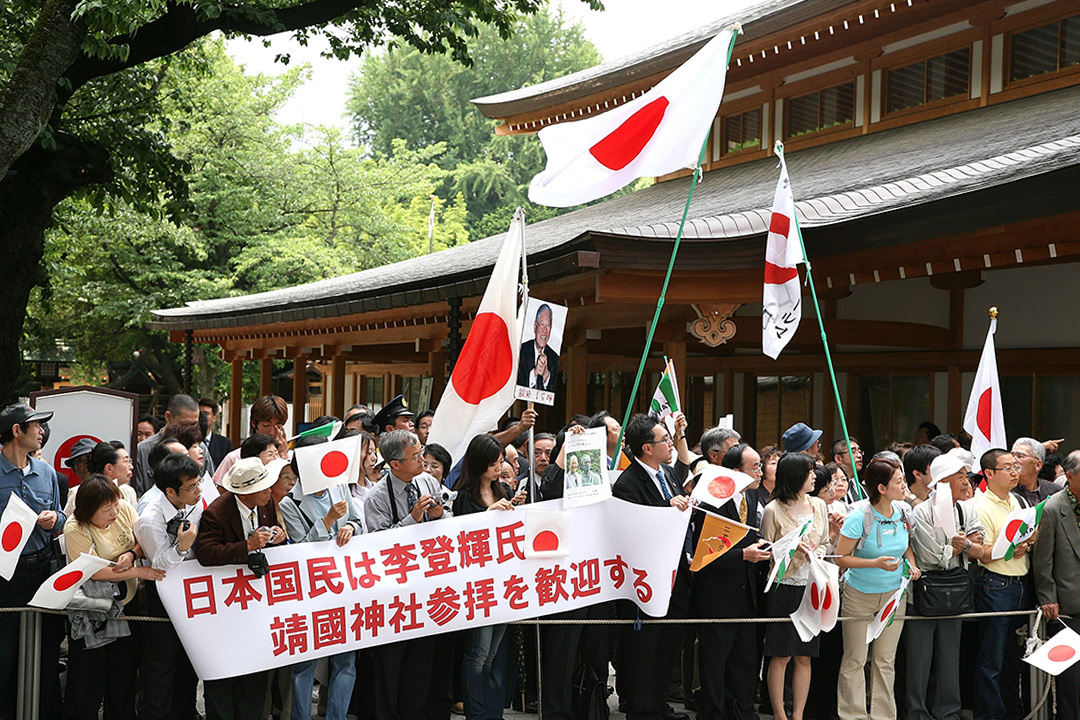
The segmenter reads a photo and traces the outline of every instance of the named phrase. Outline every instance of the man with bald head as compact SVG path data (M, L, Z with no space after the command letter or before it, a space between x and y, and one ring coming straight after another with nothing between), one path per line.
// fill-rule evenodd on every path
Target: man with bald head
M553 312L549 305L543 303L538 309L534 323L534 340L521 345L517 384L526 387L546 391L553 391L558 367L559 356L548 344L552 331Z

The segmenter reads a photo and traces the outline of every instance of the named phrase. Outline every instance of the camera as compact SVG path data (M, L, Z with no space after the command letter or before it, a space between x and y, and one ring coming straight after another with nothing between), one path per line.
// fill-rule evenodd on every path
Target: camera
M445 505L452 504L456 499L458 495L457 491L447 489L443 489L439 495L440 504Z
M257 578L261 578L269 572L269 563L264 553L260 550L248 554L247 561L247 566Z
M166 523L166 530L169 537L175 540L179 531L183 530L185 531L189 529L191 523L186 518L178 514Z

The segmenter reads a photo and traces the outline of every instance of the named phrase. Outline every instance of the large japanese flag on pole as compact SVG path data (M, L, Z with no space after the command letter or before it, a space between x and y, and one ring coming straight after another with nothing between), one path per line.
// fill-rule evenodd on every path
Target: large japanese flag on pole
M785 162L782 143L776 142L776 149L781 173L775 193L767 240L764 275L762 344L764 354L775 360L786 346L797 329L801 318L801 290L797 265L805 262L801 237L796 215L793 195Z
M566 207L585 203L617 191L637 178L663 175L684 168L694 168L722 98L730 52L740 26L734 25L723 30L692 57L642 96L594 117L544 127L538 134L548 158L545 170L533 177L528 195L532 202L555 207Z
M962 427L972 436L971 451L977 461L986 450L995 448L1008 449L1003 413L1000 387L996 362L994 339L998 312L995 307L990 309L991 320L979 365L977 370Z
M512 221L490 279L447 386L436 409L429 436L429 443L442 444L456 463L461 459L469 442L475 435L488 432L514 402L515 373L519 359L520 321L516 315L518 286L523 250L524 213L519 207Z
M10 580L14 573L22 550L29 538L36 524L38 515L17 494L12 493L0 521L0 576L5 580Z

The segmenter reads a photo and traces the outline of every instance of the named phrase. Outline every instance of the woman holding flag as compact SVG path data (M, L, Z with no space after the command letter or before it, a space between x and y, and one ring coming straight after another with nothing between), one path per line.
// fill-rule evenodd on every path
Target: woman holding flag
M797 553L768 597L768 617L787 617L799 608L809 579L809 556L815 554L820 558L824 556L829 537L829 520L825 501L811 495L815 485L814 461L805 453L787 453L777 464L773 499L765 508L761 523L763 537L772 543L810 522L799 542ZM792 678L793 720L802 720L810 686L811 658L818 656L819 638L815 637L804 643L793 625L774 623L766 627L764 655L771 659L768 669L768 685L770 698L777 720L786 720L784 701L785 673L789 660L794 657L795 663ZM774 553L773 563L779 561Z
M871 461L865 472L865 482L868 499L853 504L842 528L837 545L837 565L847 569L841 611L843 616L872 617L872 620L844 622L843 627L844 655L841 663L838 702L839 720L864 720L867 716L864 668L872 642L870 716L877 720L896 719L896 707L893 689L895 653L902 629L905 604L901 592L908 582L907 572L910 568L910 579L917 580L921 574L915 564L911 543L911 508L903 501L908 491L903 470L899 462L885 457Z

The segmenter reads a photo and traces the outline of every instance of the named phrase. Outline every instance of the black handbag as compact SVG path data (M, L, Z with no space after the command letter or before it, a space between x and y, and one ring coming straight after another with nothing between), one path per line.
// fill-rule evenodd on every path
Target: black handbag
M914 584L914 603L917 615L929 617L947 617L972 612L974 608L972 580L966 568L962 566L945 570L934 570L925 572Z
M966 567L962 565L948 570L932 570L924 572L919 579L914 582L914 604L917 615L929 617L946 617L972 612L974 608L972 579ZM957 503L957 509L963 525L964 515L962 507Z

